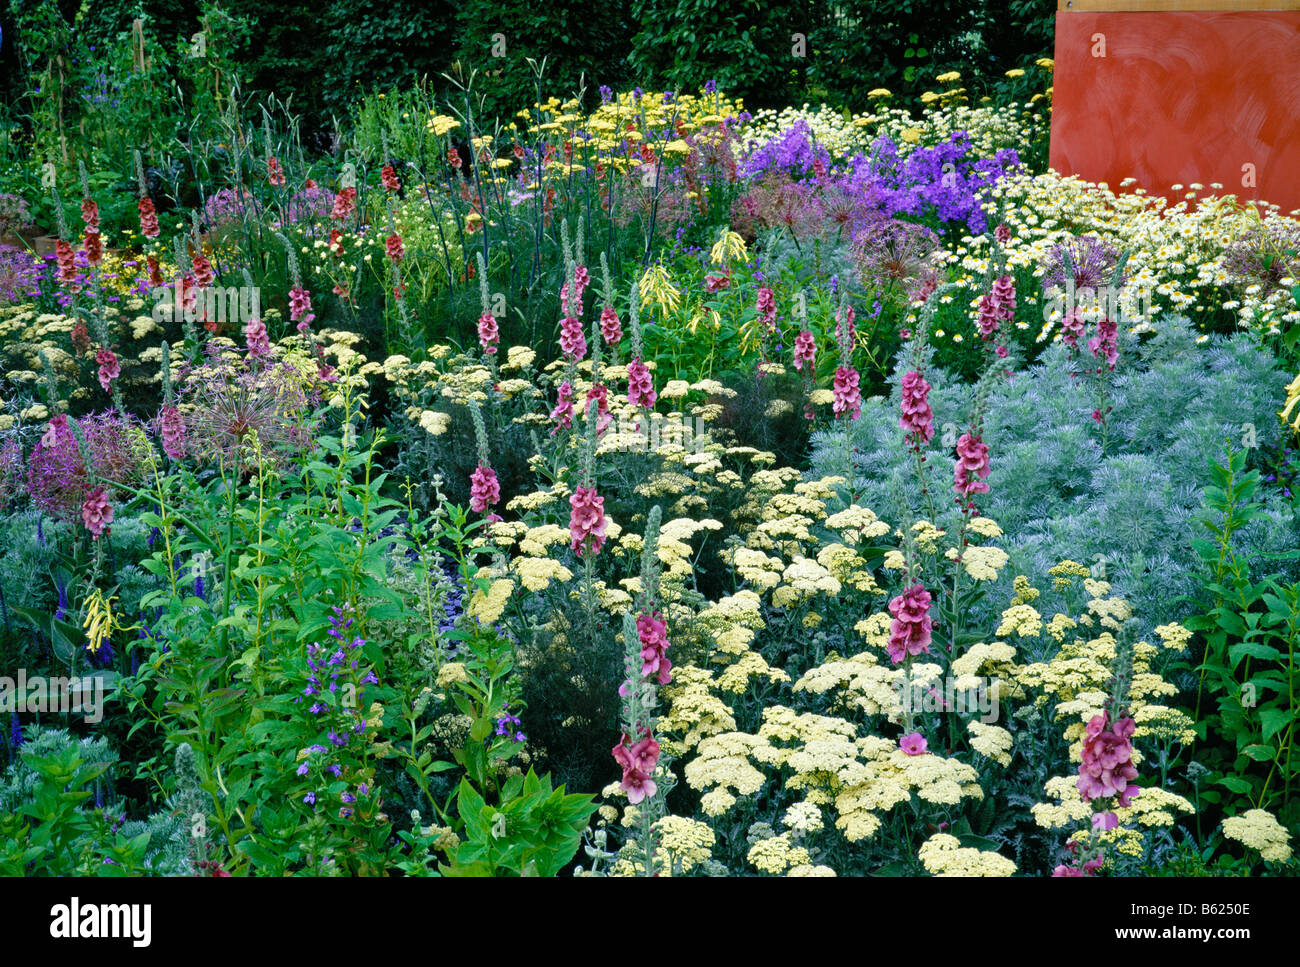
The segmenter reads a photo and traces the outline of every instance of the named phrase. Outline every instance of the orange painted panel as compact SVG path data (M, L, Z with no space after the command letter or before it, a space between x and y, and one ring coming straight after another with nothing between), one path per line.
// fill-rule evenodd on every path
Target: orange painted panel
M1223 192L1279 205L1284 213L1300 209L1300 11L1183 12L1057 12L1050 164L1059 172L1107 183L1115 191L1128 176L1149 192L1178 200L1183 193L1169 190L1174 185L1222 183Z

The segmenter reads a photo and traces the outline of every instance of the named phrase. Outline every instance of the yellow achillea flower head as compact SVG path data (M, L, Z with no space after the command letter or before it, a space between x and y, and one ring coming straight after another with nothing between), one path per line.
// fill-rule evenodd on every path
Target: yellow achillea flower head
M670 855L674 864L680 864L681 872L687 872L697 865L711 858L711 851L716 841L714 830L705 823L679 816L669 815L655 822L654 829L659 835L660 845Z
M918 856L927 870L937 876L971 876L1004 877L1013 875L1017 869L1013 861L993 851L980 851L970 847L962 847L959 840L950 834L939 833L927 840L918 851Z
M1252 809L1237 817L1231 817L1223 821L1224 835L1258 851L1264 860L1282 862L1290 859L1292 852L1289 842L1290 833L1279 824L1273 815L1263 809Z

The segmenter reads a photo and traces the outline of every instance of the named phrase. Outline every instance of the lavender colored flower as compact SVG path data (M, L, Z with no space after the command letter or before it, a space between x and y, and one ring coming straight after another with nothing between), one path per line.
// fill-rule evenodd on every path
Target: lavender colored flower
M1063 241L1053 246L1047 253L1047 268L1042 279L1042 285L1045 290L1055 287L1076 292L1087 288L1095 293L1110 284L1118 259L1118 253L1114 246L1094 235L1082 235Z
M333 208L335 193L320 185L314 183L296 192L289 200L286 212L286 221L290 223L324 219L329 218Z
M9 246L0 246L0 304L7 303L14 304L28 302L41 296L41 283L44 277L44 264L42 260L25 250Z
M220 189L208 198L204 205L205 219L210 228L218 228L235 223L246 217L254 217L258 212L256 200L247 190L241 187L238 191L228 188Z
M740 166L739 172L743 177L758 178L773 172L780 172L801 177L811 174L819 162L824 170L830 168L830 154L825 148L815 143L811 127L806 121L800 120L788 130L770 139L751 153Z

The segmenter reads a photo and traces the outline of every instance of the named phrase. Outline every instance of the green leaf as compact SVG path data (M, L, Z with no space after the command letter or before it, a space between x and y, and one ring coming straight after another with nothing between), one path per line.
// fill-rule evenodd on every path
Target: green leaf
M1295 713L1289 709L1275 708L1265 708L1260 711L1260 718L1263 725L1263 737L1266 741L1295 722Z
M1274 661L1282 660L1282 653L1276 648L1259 642L1247 641L1242 641L1229 646L1228 651L1231 662L1234 668L1241 664L1246 657Z
M1251 791L1251 784L1245 780L1235 776L1223 776L1216 780L1216 784L1224 786L1232 792L1239 794L1245 794Z

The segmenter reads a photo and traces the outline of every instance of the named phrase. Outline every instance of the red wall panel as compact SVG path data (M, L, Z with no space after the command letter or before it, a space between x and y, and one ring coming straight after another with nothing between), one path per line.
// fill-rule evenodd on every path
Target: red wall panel
M1169 191L1171 185L1222 183L1224 192L1280 205L1283 212L1300 209L1300 11L1083 12L1062 10L1057 14L1050 164L1059 172L1107 183L1114 191L1130 175L1149 192L1178 200L1182 193Z

